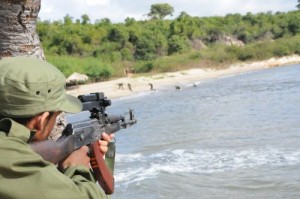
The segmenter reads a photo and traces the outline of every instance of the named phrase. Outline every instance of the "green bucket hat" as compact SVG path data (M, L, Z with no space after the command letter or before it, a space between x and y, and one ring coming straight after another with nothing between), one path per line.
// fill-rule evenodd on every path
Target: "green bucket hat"
M80 101L75 97L65 93L65 77L56 67L45 61L36 58L24 57L12 57L10 58L2 58L0 61L0 115L17 118L22 118L31 117L43 112L50 111L48 112L61 111L71 113L76 113L81 111L82 105Z

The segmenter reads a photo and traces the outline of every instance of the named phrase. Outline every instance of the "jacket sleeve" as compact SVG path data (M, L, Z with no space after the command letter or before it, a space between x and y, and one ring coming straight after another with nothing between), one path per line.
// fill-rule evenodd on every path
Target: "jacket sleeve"
M89 189L92 187L86 182L93 182L93 185L96 185L96 189L95 192L101 192L101 196L95 197L91 195L90 198L108 198L100 186L101 185L96 184L94 177L91 172L90 170L89 170L85 167L78 166L76 167L70 167L65 170L64 175L65 175L69 178L81 189ZM87 186L89 187L86 187Z
M0 142L0 160L1 158L0 167L0 198L25 198L38 199L42 198L49 199L98 199L107 198L100 186L96 184L91 172L86 167L70 167L63 173L58 171L55 165L47 161L43 160L41 156L32 151L29 145L21 141L12 139L8 139L4 142Z

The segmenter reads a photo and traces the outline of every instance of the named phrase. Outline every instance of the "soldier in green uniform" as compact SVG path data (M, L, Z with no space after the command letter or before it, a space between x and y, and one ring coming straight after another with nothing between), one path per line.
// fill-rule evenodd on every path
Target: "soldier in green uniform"
M57 166L45 160L31 149L29 142L38 142L47 139L55 123L56 117L62 112L73 113L80 112L82 108L80 101L75 97L65 94L65 77L57 68L45 61L33 58L20 57L4 58L0 60L0 198L3 199L68 199L107 198L100 186L96 184L90 169L88 153L88 147L85 146L75 151L60 164L60 171ZM102 137L105 140L99 141L99 150L105 153L107 150L107 144L112 137L104 133Z

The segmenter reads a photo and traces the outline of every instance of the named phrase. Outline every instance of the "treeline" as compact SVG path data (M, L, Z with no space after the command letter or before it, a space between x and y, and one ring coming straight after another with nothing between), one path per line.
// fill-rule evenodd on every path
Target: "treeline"
M137 21L132 18L126 18L125 22L114 24L107 18L99 20L92 24L87 14L76 20L67 15L63 20L51 22L47 21L39 21L37 28L47 59L61 69L67 76L74 72L85 73L93 79L102 80L123 75L123 70L129 68L138 73L172 71L190 67L202 67L221 66L225 63L232 63L237 61L258 60L269 58L273 56L284 56L294 54L300 54L300 11L293 11L285 13L280 12L274 13L263 13L255 14L249 13L245 15L237 14L229 14L224 17L192 17L183 11L175 20L165 20L159 17L143 21Z

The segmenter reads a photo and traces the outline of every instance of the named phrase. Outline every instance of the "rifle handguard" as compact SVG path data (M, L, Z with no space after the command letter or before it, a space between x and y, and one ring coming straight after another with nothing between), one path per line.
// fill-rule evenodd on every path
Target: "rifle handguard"
M96 179L107 195L108 194L112 194L114 191L114 179L113 175L107 166L104 159L104 155L99 149L99 143L97 140L90 145L90 163Z

